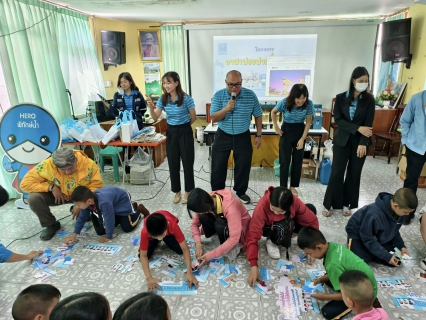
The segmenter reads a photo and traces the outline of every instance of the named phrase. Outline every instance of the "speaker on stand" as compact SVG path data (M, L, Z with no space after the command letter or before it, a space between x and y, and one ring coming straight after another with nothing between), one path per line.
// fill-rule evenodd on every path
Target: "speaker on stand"
M125 33L123 32L109 31L105 30L101 30L101 35L102 57L102 61L104 65L104 70L106 71L109 65L115 65L115 66L126 63L125 37Z
M382 51L382 61L385 62L389 61L393 63L405 63L408 70L411 64L412 54L410 54L410 45L411 23L411 18L398 20L385 22L383 24L381 47Z

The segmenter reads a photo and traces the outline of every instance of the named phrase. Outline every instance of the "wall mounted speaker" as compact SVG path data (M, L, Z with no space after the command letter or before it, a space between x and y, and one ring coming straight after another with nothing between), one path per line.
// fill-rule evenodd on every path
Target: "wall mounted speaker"
M387 22L383 23L383 35L381 43L382 53L382 62L391 61L403 61L411 58L410 51L411 18L408 19L404 19L392 21Z
M125 33L123 32L101 30L102 59L103 65L116 65L125 64L126 62L125 37Z

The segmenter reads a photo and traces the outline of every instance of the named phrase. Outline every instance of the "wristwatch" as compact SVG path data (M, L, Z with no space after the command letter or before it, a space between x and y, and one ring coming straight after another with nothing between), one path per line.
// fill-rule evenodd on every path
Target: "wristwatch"
M52 192L54 187L54 185L49 186L49 190L48 188L49 192Z
M256 134L255 137L257 138L261 138L263 136L261 134L259 135Z

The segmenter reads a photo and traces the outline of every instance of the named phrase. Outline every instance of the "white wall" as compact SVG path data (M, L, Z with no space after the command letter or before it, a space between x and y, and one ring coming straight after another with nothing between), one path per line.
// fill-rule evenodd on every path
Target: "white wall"
M366 67L372 77L373 71L373 61L377 25L382 21L378 20L355 20L349 21L301 22L294 23L248 24L201 25L187 25L183 27L188 30L190 75L191 87L191 94L195 101L197 115L205 115L205 105L210 102L213 95L213 36L251 35L318 34L314 86L312 99L315 104L323 104L323 108L330 108L332 98L337 94L347 90L351 74L354 68L358 66Z

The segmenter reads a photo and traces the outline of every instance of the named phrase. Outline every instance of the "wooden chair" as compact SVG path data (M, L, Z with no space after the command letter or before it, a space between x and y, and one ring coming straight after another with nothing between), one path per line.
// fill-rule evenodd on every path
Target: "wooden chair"
M334 110L335 100L337 99L333 98L332 100L331 109L330 127L331 128L333 129L333 138L334 136L334 135L336 131L338 126L334 121Z
M393 143L401 141L401 134L397 131L399 124L405 105L399 105L393 121L390 128L388 132L372 133L375 138L373 157L374 158L377 152L381 156L385 149L387 143L389 143L388 156L388 165L392 156ZM383 145L380 151L377 150L378 140L384 140Z

